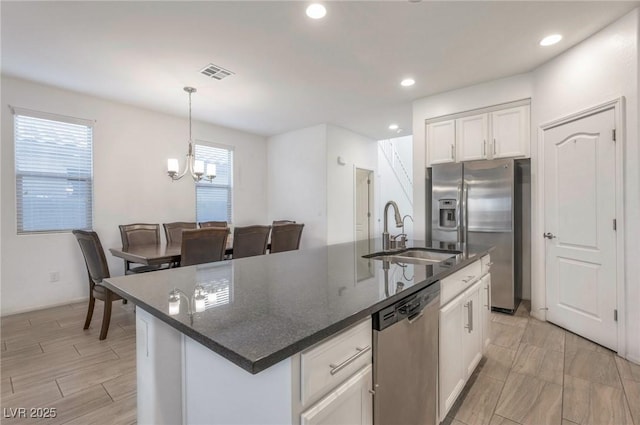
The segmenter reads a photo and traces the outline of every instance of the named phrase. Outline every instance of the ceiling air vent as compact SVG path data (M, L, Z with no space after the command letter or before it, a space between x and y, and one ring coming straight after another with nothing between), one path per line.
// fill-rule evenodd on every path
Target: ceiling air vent
M230 71L216 65L210 63L199 71L204 75L217 80L221 80L229 76L234 75L234 73Z

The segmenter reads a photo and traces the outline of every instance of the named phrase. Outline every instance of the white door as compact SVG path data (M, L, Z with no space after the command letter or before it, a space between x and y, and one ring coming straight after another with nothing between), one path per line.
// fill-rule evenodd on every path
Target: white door
M521 106L497 111L491 113L492 145L490 152L492 158L503 158L510 157L529 156L530 134L530 109L528 105Z
M370 170L356 168L355 182L356 192L355 197L356 201L355 212L356 265L357 281L361 281L374 276L372 260L361 256L371 253L373 234L372 224L373 184L373 172Z
M465 375L466 369L463 369L463 337L462 332L465 331L463 317L463 305L464 293L463 293L440 309L439 336L439 416L441 421L443 421L465 385Z
M427 153L429 157L427 160L427 164L431 165L445 163L455 162L455 119L446 121L429 124L427 126Z
M483 159L487 158L488 121L488 113L460 118L456 120L456 133L457 161L466 161Z
M463 301L462 316L463 327L462 332L463 371L465 374L465 379L469 379L482 357L482 332L481 311L483 307L480 294L482 287L482 281L479 281L465 292Z
M616 177L615 144L612 133L615 126L614 108L544 130L545 209L546 267L547 319L567 329L613 350L617 350L617 330L613 314L616 307L616 236L614 228L615 210Z

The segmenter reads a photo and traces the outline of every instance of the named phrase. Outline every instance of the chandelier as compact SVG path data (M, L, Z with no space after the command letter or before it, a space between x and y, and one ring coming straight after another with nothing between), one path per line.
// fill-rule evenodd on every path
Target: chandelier
M204 164L206 163L201 160L196 160L193 150L192 133L191 99L191 95L197 91L194 87L184 87L184 91L188 93L189 97L189 137L188 152L186 156L186 164L181 174L180 172L178 159L168 159L167 166L167 171L170 178L175 181L180 179L183 177L189 172L195 182L200 181L203 177L211 182L216 176L216 165L211 163Z

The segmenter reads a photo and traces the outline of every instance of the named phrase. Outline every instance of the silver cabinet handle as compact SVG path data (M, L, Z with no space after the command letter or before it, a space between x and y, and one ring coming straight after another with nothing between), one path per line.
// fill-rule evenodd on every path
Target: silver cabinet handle
M486 140L484 140L483 143L483 151L482 156L486 158Z
M451 146L451 159L454 160L455 160L455 148L453 144Z
M463 279L461 280L465 283L467 283L475 279L475 276L474 275L471 275L467 276L467 279Z
M473 320L473 300L470 300L469 302L468 313L469 324L469 328L468 332L470 333L472 332L474 327Z
M487 294L486 299L487 303L486 306L489 311L491 307L490 304L490 296L489 285L486 285L484 289L486 290Z
M365 348L356 347L357 352L339 364L337 365L331 364L329 365L331 369L330 372L331 375L334 375L347 366L352 363L361 356L371 350L371 346L367 345Z
M493 154L496 155L496 140L494 137L493 142Z
M467 308L468 317L467 318L467 325L465 325L465 327L468 331L468 333L471 333L473 329L473 304L472 300L471 300L464 304L464 307Z
M543 234L543 237L548 239L552 239L556 238L556 236L549 232Z

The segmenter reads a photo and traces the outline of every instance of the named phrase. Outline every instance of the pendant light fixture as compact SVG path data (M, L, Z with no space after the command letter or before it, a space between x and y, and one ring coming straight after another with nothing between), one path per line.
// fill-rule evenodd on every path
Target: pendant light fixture
M179 164L178 159L168 159L167 166L168 175L173 181L178 180L185 176L188 171L196 183L204 177L211 182L216 176L216 165L208 163L206 165L204 161L195 159L195 155L193 151L192 130L191 101L191 95L197 91L194 87L184 87L184 91L188 93L189 97L189 137L188 152L186 156L186 161L184 169L181 174L179 171Z

